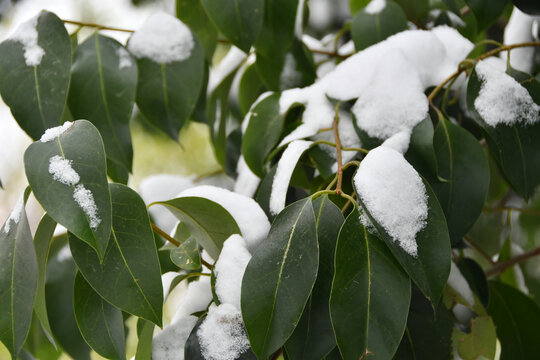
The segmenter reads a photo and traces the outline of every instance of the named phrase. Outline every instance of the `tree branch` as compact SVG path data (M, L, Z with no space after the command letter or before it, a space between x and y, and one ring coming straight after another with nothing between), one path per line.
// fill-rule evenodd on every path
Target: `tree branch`
M177 241L177 240L170 236L161 229L155 225L156 224L151 223L152 230L177 247L181 245L181 243Z
M335 146L337 154L337 183L335 191L337 195L341 195L342 191L342 187L343 167L341 149L341 143L339 135L338 127L339 121L339 112L340 102L335 106L335 115L333 124L333 128L335 141Z
M486 212L496 212L511 211L515 211L520 212L525 214L529 214L533 215L540 216L540 211L533 209L521 208L517 207L505 206L497 206L499 207L487 208L483 210Z
M485 272L486 277L490 277L503 272L503 271L512 266L518 264L536 256L540 255L540 246L529 251L508 260L496 264Z
M125 29L121 28L111 27L93 23L89 23L70 20L64 19L62 19L63 22L68 24L77 25L83 27L89 27L96 28L99 30L107 30L114 31L131 33L135 32L135 30Z

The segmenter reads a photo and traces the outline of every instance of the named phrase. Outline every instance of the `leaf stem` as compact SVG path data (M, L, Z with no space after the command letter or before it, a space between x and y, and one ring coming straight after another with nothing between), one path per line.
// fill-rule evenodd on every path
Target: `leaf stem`
M468 238L467 237L463 237L463 241L471 248L476 251L485 259L492 265L496 264L495 263L489 255L481 248Z
M202 258L202 257L201 255L200 260L202 265L203 265L210 270L214 269L213 268L213 265L209 263Z
M106 30L122 32L133 33L136 31L134 30L107 26L93 23L81 22L72 20L62 19L63 22L67 24L77 25L81 27L89 27L96 28L99 30Z
M540 255L540 246L529 251L512 258L506 261L501 262L496 264L485 272L486 277L490 277L503 272L503 271L512 266L518 264L536 256Z
M540 216L540 211L532 209L523 208L507 206L499 206L497 207L490 208L486 208L485 207L484 212L494 212L513 211L517 211L522 213Z
M342 162L341 143L338 127L339 123L339 108L342 103L338 102L335 107L335 114L333 124L333 128L335 141L335 145L337 156L337 183L335 191L337 195L341 195L342 191L343 164Z
M369 150L363 148L359 148L351 147L350 148L342 147L341 150L344 151L351 151L360 152L366 154L370 153L369 152ZM336 147L336 144L329 141L323 140L316 140L318 141L314 141L311 145L311 147L321 144L332 146L332 147Z
M177 247L181 245L181 243L177 241L177 240L170 236L165 232L157 226L155 224L151 223L152 230L158 234Z

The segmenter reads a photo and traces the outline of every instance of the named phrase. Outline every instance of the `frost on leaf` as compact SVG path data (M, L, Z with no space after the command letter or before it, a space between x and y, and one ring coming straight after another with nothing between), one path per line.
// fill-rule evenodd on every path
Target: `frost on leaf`
M149 17L139 30L133 34L128 43L128 49L136 58L147 58L157 63L164 64L178 61L182 61L190 57L194 44L193 36L189 28L180 20L172 16L162 12L157 12Z
M7 219L4 225L4 229L3 230L5 234L9 233L11 227L11 223L18 224L22 212L24 207L24 203L23 196L21 195L18 200L10 215Z
M59 155L55 155L49 159L49 165L48 172L52 175L54 180L62 183L66 185L72 186L76 184L80 181L80 177L78 173L71 167L72 160L65 159Z
M218 306L212 304L209 309L207 316L201 325L197 333L203 357L208 360L234 360L249 349L249 341L243 325L241 312L231 304L222 304Z
M489 58L480 62L476 65L475 69L482 83L481 89L474 103L475 108L486 123L491 126L495 127L500 124L511 126L521 122L527 125L531 125L539 121L540 117L540 106L534 102L528 91L512 77L505 73L505 65L502 60L494 58Z
M76 185L74 192L73 197L77 203L83 210L87 216L90 222L90 227L95 230L101 222L101 220L98 216L98 210L96 205L94 199L92 192L83 185Z
M63 124L63 125L47 129L42 136L41 135L40 141L44 143L51 141L55 139L64 133L67 129L71 127L72 123L68 121Z
M425 227L428 214L428 208L426 190L421 178L414 168L406 161L402 154L391 148L383 146L370 151L361 163L354 179L354 183L357 193L367 210L376 222L383 227L388 234L410 255L416 257L417 252L416 234ZM370 228L371 223L363 223ZM365 221L367 217L363 216L361 220Z
M36 16L31 19L21 24L15 32L11 35L10 39L19 42L23 45L25 62L27 66L38 66L41 62L42 58L45 54L44 49L38 45L38 33L36 28L38 19L38 16Z

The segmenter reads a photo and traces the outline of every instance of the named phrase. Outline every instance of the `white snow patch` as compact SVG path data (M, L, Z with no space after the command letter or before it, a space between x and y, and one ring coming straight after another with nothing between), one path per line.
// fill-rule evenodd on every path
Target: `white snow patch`
M73 196L74 200L76 201L80 208L82 208L84 212L88 218L90 222L90 227L95 230L101 222L101 220L98 216L98 209L95 203L94 198L92 192L83 185L79 183L75 188Z
M44 143L51 141L55 139L61 135L74 124L72 122L66 121L63 125L47 129L42 136L41 135L40 141Z
M386 140L381 146L393 149L397 151L402 154L405 154L408 149L410 141L411 133L410 131L403 131L394 135Z
M503 41L505 45L535 41L533 28L540 19L540 16L533 16L523 13L516 7L514 7L512 14L506 27L505 26ZM529 73L533 71L534 67L535 47L525 47L523 48L513 49L510 53L510 63L512 67L518 70ZM501 53L501 58L507 61L508 52L506 52Z
M143 25L133 34L128 43L128 49L136 58L147 58L155 62L164 64L178 61L182 61L190 57L194 44L193 36L189 28L181 21L175 17L162 12L157 12L149 17Z
M3 230L5 234L9 233L11 226L12 221L15 225L19 223L22 211L23 211L24 205L23 195L22 194L19 198L10 215L7 219L4 225L4 229Z
M62 183L69 186L72 186L76 184L80 181L80 177L78 173L71 167L72 160L64 159L62 156L56 155L49 159L49 163L48 172L52 175L54 180Z
M252 197L255 195L261 180L258 176L253 173L246 163L243 155L241 155L238 162L237 167L237 171L238 175L234 187L234 192L250 197Z
M60 262L64 262L72 259L72 254L70 249L68 245L65 245L60 249L56 255L57 260Z
M371 0L369 4L364 8L364 12L365 12L372 15L378 14L383 11L386 6L386 0Z
M247 57L247 54L235 46L232 46L225 57L218 64L210 73L208 84L207 93L210 94L231 74L238 69Z
M175 359L184 360L184 349L185 343L197 321L197 317L190 315L193 313L205 310L212 299L210 280L209 276L199 277L199 280L189 283L185 294L170 324L154 336L152 350L152 359L157 360L166 360Z
M231 236L225 241L221 252L219 258L214 266L214 272L216 276L215 291L221 303L231 304L239 310L241 309L241 289L242 279L246 268L251 258L251 254L247 249L244 239L239 235L236 234Z
M244 328L240 311L230 304L222 304L217 306L211 305L207 316L201 325L197 333L203 357L208 360L235 360L244 352L249 349L249 342Z
M533 124L539 121L540 117L540 106L535 103L528 91L513 78L505 73L501 60L496 58L489 58L478 63L475 69L482 83L480 91L474 103L475 108L487 124L494 127L500 124L511 126L517 123L523 123L527 125Z
M451 264L451 268L449 277L448 281L448 285L458 293L466 301L468 305L472 307L475 302L473 294L466 280L463 276L461 272L452 260Z
M120 70L124 68L127 68L133 66L133 63L131 55L129 53L124 47L120 46L121 47L118 47L116 51L117 55L119 58L119 63L118 67Z
M429 31L419 30L408 30L394 35L346 59L313 85L300 89L291 89L283 92L280 101L280 110L283 114L295 103L304 104L306 108L303 117L303 123L283 140L280 145L316 134L319 129L331 126L334 114L334 110L327 97L343 101L358 99L355 109L359 127L367 126L365 131L384 140L398 132L411 129L424 118L428 108L424 90L431 86L436 86L457 69L459 64L474 45L450 27L442 26Z
M296 140L289 144L278 163L277 168L272 185L272 188L270 198L270 212L275 215L282 211L285 208L286 196L291 177L298 162L303 153L310 147L313 142L312 141Z
M208 185L204 185L185 190L178 195L178 197L201 197L217 203L230 213L236 222L247 244L248 249L252 253L266 237L270 228L270 224L266 215L257 202L251 198L222 188Z
M417 257L417 249L416 234L425 227L428 214L428 208L426 190L421 178L414 168L406 161L402 154L391 148L381 146L370 151L361 163L354 179L354 183L357 193L371 215L405 251L413 257Z
M23 45L25 62L27 66L36 66L40 65L42 58L45 54L44 49L38 45L38 33L36 28L39 15L38 15L23 23L19 26L15 32L11 35L10 39L19 42Z

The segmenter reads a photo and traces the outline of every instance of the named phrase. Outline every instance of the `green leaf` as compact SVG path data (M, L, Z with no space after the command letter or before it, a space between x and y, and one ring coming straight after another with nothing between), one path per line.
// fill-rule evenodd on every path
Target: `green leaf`
M162 320L163 293L159 262L153 235L145 205L143 201L137 193L126 186L119 184L110 184L113 207L113 224L110 242L102 262L87 244L70 233L69 239L70 247L74 258L81 273L96 292L102 297L113 305L131 314L147 319L161 327Z
M350 6L350 10L352 15L356 14L356 13L364 8L372 0L350 0L349 4Z
M431 183L437 181L438 172L437 163L433 141L434 133L434 129L431 119L428 115L425 119L414 127L411 136L409 147L405 155L405 157L410 164L427 180Z
M236 46L247 53L259 34L263 23L263 0L200 0L207 13L218 29Z
M461 258L456 264L463 276L467 281L471 289L477 296L485 307L487 307L489 298L489 294L488 285L484 271L480 266L480 265L473 260L469 258Z
M74 57L68 102L71 113L77 119L87 119L95 125L102 136L108 158L131 171L133 154L129 125L135 99L137 80L137 67L134 59L120 43L113 39L100 35L96 32L77 47Z
M524 359L535 359L540 353L540 334L537 330L540 319L540 309L533 300L524 294L512 287L495 281L489 281L490 299L489 305L487 309L493 320L497 329L497 336L501 343L502 351L501 356L501 360L511 359L515 360Z
M152 344L153 336L155 325L151 322L141 319L140 318L137 324L139 332L138 333L138 340L135 358L135 360L151 360L152 350Z
M71 48L70 39L62 21L53 13L42 11L37 19L38 45L43 49L44 54L39 65L29 67L24 60L24 48L21 42L8 39L0 45L0 92L4 101L11 109L12 113L19 124L34 140L38 140L46 129L60 125L65 106L70 79L71 57Z
M316 279L318 264L318 250L316 224L311 199L307 198L296 202L284 209L276 218L273 223L266 241L259 246L247 266L242 283L241 299L242 315L253 352L260 358L267 358L275 351L280 348L292 333L301 316Z
M453 326L452 318L449 312L441 302L438 307L435 316L429 303L423 299L421 299L424 303L419 308L416 299L423 296L414 290L413 293L410 310L407 321L407 326L401 343L394 357L395 360L418 360L451 359L451 338Z
M502 14L506 7L510 2L510 0L492 0L486 3L485 1L481 0L465 0L465 2L469 7L473 13L477 21L477 25L478 33L486 29L496 21Z
M474 70L469 79L467 91L467 102L468 108L477 124L484 130L491 154L498 164L507 180L514 190L526 199L532 197L536 187L540 182L540 147L537 140L540 136L540 122L530 125L516 124L512 126L500 124L495 127L489 126L480 116L475 108L474 103L479 93L482 83ZM540 84L536 81L523 84L529 92L536 103L540 103Z
M203 7L200 0L176 0L176 11L177 17L193 31L201 43L205 53L206 59L211 62L217 44L218 36L218 32L214 25L210 20Z
M257 57L255 65L264 84L269 90L278 91L298 87L304 87L313 83L316 77L316 69L311 52L303 42L295 38L287 53L266 56L261 53L257 53Z
M359 359L367 352L371 353L370 358L379 359L390 359L398 347L406 325L410 299L411 287L409 279L383 242L368 232L361 222L359 213L355 208L347 218L340 231L337 244L335 261L336 267L330 301L330 308L337 344L344 359Z
M244 117L248 112L253 104L256 100L264 91L266 89L259 75L255 63L246 68L240 80L238 91L238 100L242 116Z
M316 219L317 233L319 248L319 266L316 281L309 299L299 323L285 345L288 356L294 359L306 359L319 360L331 351L336 345L328 306L334 273L334 254L339 231L344 221L343 215L338 207L325 195L316 199L313 204Z
M197 242L194 237L190 237L183 242L180 246L171 250L170 256L173 263L179 267L183 269L189 270L193 270L197 269L201 267L201 261Z
M68 255L60 257L58 256L50 259L47 268L47 279L45 291L45 295L47 300L47 311L51 327L55 338L65 352L75 359L90 360L90 349L80 332L75 319L73 308L73 288L76 271L75 263L71 257ZM66 247L62 251L66 250L68 254L70 254Z
M387 38L392 35L407 29L408 28L407 19L404 12L399 5L391 1L387 1L385 6L380 12L372 14L362 11L358 12L353 18L351 24L351 35L357 51L362 50Z
M258 53L263 54L268 57L285 53L290 46L294 38L296 14L299 0L266 0L264 3L264 17L259 35L254 45Z
M204 56L202 48L195 36L193 39L194 45L190 55L187 59L164 64L157 63L147 58L137 59L138 71L138 79L136 101L139 108L145 117L154 125L174 140L178 140L178 133L193 112L198 101L204 76Z
M453 341L458 344L457 345L458 356L464 360L473 360L480 359L483 357L487 359L494 359L496 352L496 341L497 343L496 329L492 319L488 316L481 316L471 319L470 333L465 333L454 327Z
M251 112L247 128L244 134L242 145L242 153L247 164L252 171L258 176L262 178L264 175L264 165L266 157L279 141L284 124L284 116L280 112L280 94L276 93L265 98L254 106Z
M450 258L451 252L449 235L443 211L440 206L433 191L427 182L423 180L425 186L428 199L428 216L426 221L426 225L416 236L416 241L418 248L418 256L414 257L405 252L393 238L387 233L385 229L376 222L363 204L361 200L359 201L374 225L379 235L385 242L407 273L433 305L434 309L438 303L447 281L450 269Z
M430 0L395 0L395 2L399 4L405 12L409 20L416 24L422 23L427 15L430 9Z
M107 302L98 295L86 281L80 273L76 274L74 286L74 312L76 320L82 335L91 348L99 354L108 359L126 359L125 350L124 325L121 311Z
M46 307L45 288L46 274L47 264L52 242L52 238L57 224L47 213L42 218L39 224L34 237L34 246L37 257L37 267L38 271L37 290L34 302L34 310L41 323L46 334L52 344L56 346L53 338Z
M155 203L164 206L183 223L185 224L194 238L199 242L212 258L217 259L224 242L230 235L241 233L233 217L221 206L214 202L204 198L196 197L182 197L167 201Z
M31 324L33 304L37 286L38 277L36 256L32 242L32 237L22 197L0 230L0 340L10 352L13 360L17 357L25 341Z
M452 244L456 244L470 229L474 224L479 216L485 203L489 187L490 177L489 163L480 144L469 132L446 119L441 117L433 138L433 142L437 158L439 176L445 179L445 183L437 181L431 184L445 213Z
M111 228L111 201L107 182L105 153L101 137L96 127L86 120L78 120L62 134L57 138L48 142L37 141L30 145L24 154L24 161L27 178L36 198L51 217L88 244L95 249L99 257L103 258L109 239ZM73 170L79 175L80 180L72 179L63 183L59 180L55 180L53 175L49 169L51 160L55 155L68 162ZM75 199L75 194L85 193L84 189L90 191L94 201L94 206L88 206L85 212ZM57 179L62 174L56 174Z

